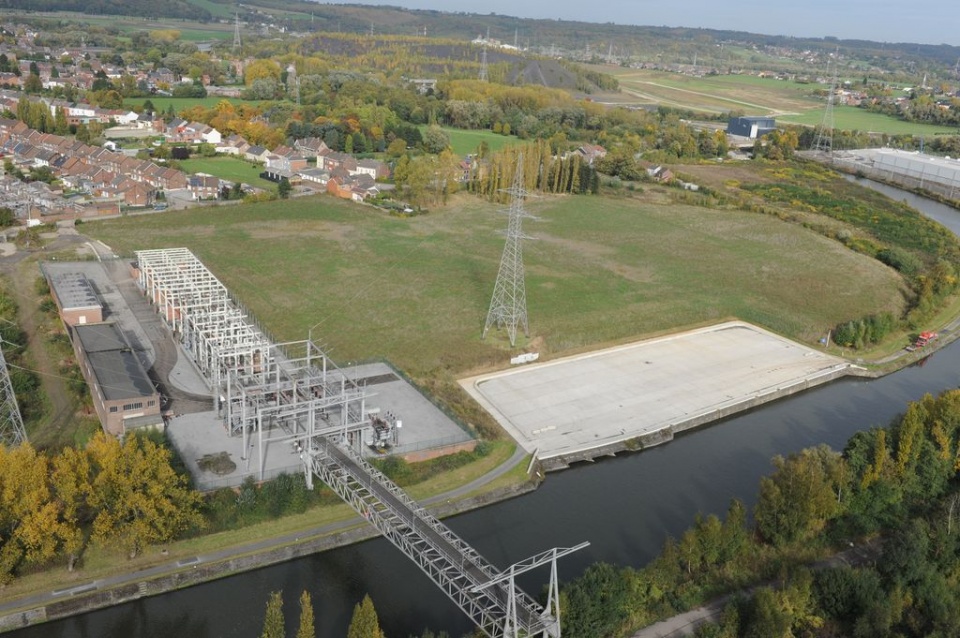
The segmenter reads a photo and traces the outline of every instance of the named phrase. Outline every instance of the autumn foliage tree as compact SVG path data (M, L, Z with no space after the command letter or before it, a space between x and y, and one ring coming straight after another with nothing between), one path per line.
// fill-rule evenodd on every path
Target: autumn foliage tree
M49 477L49 462L45 456L36 452L28 443L11 449L0 446L0 585L11 581L19 567L34 565L42 565L52 560L63 550L74 550L80 541L80 530L64 519L62 506L54 496Z
M85 449L67 449L51 458L26 444L13 448L0 447L0 585L10 582L22 569L50 564L65 559L69 570L73 568L89 540L109 547L120 546L133 558L149 544L170 541L183 531L203 524L199 512L200 494L189 488L185 477L176 473L170 463L170 451L145 436L129 435L122 444L101 432L92 438Z
M171 540L178 534L193 526L203 524L198 511L201 496L188 487L186 478L176 473L170 464L170 454L168 450L145 437L128 435L123 444L99 432L90 442L86 449L94 475L87 504L95 513L92 524L93 539L104 544L117 544L126 549L131 557L138 555L147 545Z

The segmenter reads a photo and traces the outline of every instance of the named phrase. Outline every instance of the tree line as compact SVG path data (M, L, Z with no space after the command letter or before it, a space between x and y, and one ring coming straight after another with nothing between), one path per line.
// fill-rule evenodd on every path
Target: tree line
M204 522L200 514L201 496L189 487L187 478L174 470L169 450L146 434L130 434L122 442L99 431L83 449L67 448L53 456L37 451L28 442L12 449L0 446L0 584L8 583L26 570L64 564L72 571L88 546L120 547L132 558L142 552L146 546L169 541L188 530L202 526Z
M762 479L751 525L744 504L734 500L723 521L714 515L702 517L678 539L669 539L659 556L643 569L597 564L562 589L564 636L597 638L621 636L633 629L702 604L707 599L766 579L776 582L730 604L720 623L697 630L702 637L857 636L954 636L960 634L960 590L954 584L960 564L960 493L956 483L960 460L960 391L955 390L910 403L905 413L888 426L855 433L841 454L823 445L773 460L774 473ZM803 566L849 544L881 535L874 564L852 568L810 570Z

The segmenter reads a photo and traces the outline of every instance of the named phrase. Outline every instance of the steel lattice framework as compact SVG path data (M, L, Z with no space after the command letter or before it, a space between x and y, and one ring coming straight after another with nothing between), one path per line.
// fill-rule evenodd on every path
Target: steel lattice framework
M138 282L198 368L211 383L212 400L230 435L243 436L243 450L248 450L256 438L260 479L264 478L266 448L272 442L298 442L310 436L335 433L359 443L361 430L370 425L365 405L368 395L364 386L354 381L334 364L320 347L311 340L274 344L229 294L225 286L186 248L137 251Z
M27 437L9 374L9 372L3 352L0 347L0 444L10 447L15 447L27 441Z
M522 240L530 238L522 233L522 224L524 219L537 219L524 210L524 200L531 195L524 186L523 156L521 152L518 158L514 179L511 188L502 191L511 195L510 207L505 211L508 215L508 227L506 231L506 240L492 297L482 336L484 339L491 327L506 328L511 346L515 346L517 329L522 328L525 336L529 336L522 248Z
M823 152L828 154L832 153L832 143L835 124L834 119L834 103L838 82L838 75L839 61L837 58L834 62L835 66L828 95L824 116L818 129L812 149Z
M509 568L501 574L477 552L348 446L337 445L331 438L319 437L308 443L307 455L312 461L313 472L406 555L466 613L482 631L492 638L514 638L540 636L557 638L561 635L559 619L559 597L556 568L556 559L589 545L585 543L573 548L550 550ZM515 576L544 564L552 564L551 581L546 609L517 587L514 580Z
M478 75L478 80L484 82L488 81L488 68L487 51L486 44L484 44L481 56L481 61L479 70Z

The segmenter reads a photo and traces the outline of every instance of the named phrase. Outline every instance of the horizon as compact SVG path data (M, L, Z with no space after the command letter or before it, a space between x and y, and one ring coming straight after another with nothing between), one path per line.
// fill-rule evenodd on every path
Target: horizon
M804 38L835 38L843 40L866 40L880 43L960 46L960 36L954 27L960 20L960 4L953 0L928 0L922 12L904 10L904 5L894 0L808 0L802 12L782 1L741 0L733 5L719 5L709 0L693 0L682 5L624 0L607 0L600 8L571 0L529 0L521 4L504 0L488 0L483 4L461 0L352 0L345 2L315 1L319 4L358 4L370 6L399 6L406 9L442 11L448 13L471 13L482 17L487 14L526 19L552 19L624 26L646 26L740 31L762 35Z

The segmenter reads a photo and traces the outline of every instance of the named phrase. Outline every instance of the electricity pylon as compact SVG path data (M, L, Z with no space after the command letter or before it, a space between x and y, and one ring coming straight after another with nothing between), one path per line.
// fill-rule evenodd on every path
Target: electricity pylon
M491 327L506 328L511 346L515 345L518 326L522 329L525 335L529 336L522 251L522 239L530 239L522 232L522 223L525 218L537 219L523 209L524 198L531 196L524 186L523 153L518 156L517 166L511 188L503 190L513 197L506 212L509 216L505 245L493 294L482 337L484 338Z

